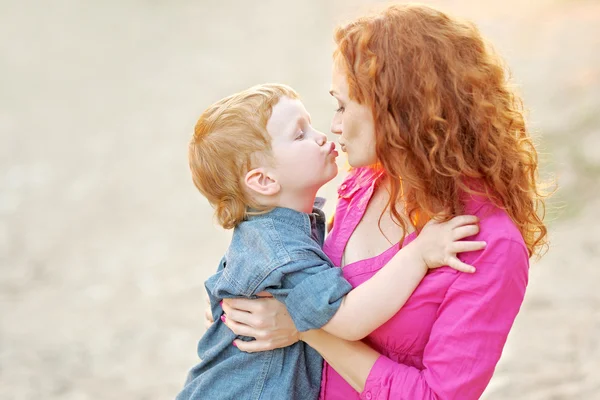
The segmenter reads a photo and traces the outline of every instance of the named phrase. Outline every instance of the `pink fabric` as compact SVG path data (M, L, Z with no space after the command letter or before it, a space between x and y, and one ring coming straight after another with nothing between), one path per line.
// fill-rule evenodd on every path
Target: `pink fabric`
M461 255L462 260L477 267L476 274L462 274L446 266L429 272L405 305L394 317L365 338L365 342L382 354L371 370L363 392L359 394L332 368L325 362L320 399L324 400L379 399L478 399L490 381L511 327L522 303L528 279L529 258L522 236L507 214L486 201L470 197L465 201L466 212L480 216L480 233L474 238L488 242L485 250ZM333 228L324 245L325 252L338 267L348 239L362 217L381 173L367 168L353 170L338 190L339 198ZM355 287L366 281L388 262L399 249L397 244L378 256L347 265L343 269L345 278ZM406 245L413 239L415 235L411 234L405 240Z

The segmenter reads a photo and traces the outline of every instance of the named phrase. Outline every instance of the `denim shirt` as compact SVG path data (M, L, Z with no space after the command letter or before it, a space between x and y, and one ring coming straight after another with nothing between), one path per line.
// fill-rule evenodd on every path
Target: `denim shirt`
M190 370L184 389L176 399L229 399L244 400L273 399L317 399L319 395L323 360L316 351L301 341L287 347L264 352L244 353L231 344L237 337L247 342L255 339L236 335L221 322L220 317L224 314L219 302L224 298L256 298L257 292L266 291L285 304L290 315L299 331L321 328L331 319L338 309L344 296L353 288L344 278L340 268L335 268L322 249L325 230L325 217L317 200L312 215L285 208L277 208L266 214L251 216L234 229L232 241L215 274L206 281L205 285L210 298L212 316L215 321L200 340L198 346L198 355L202 361Z

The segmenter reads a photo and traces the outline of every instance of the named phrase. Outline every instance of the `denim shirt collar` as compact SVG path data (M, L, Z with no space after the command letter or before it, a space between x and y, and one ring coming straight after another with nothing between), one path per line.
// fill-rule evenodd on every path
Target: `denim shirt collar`
M310 236L312 229L311 219L312 220L319 224L325 224L325 215L322 209L327 199L320 197L316 197L313 206L313 211L309 214L288 208L281 207L277 207L267 213L263 214L251 215L247 217L248 221L265 218L275 219L299 228L305 231Z

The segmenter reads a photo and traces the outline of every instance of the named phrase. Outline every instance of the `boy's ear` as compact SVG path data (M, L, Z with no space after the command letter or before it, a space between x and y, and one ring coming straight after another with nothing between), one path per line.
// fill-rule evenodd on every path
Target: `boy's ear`
M277 194L280 190L280 186L273 175L263 168L257 168L250 171L246 174L244 182L248 188L261 195L266 196L272 196Z

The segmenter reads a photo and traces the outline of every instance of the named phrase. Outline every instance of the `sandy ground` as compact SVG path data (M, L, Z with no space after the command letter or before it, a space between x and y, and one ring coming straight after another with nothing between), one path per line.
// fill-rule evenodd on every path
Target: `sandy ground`
M213 227L210 207L193 189L187 167L186 146L197 116L212 100L259 82L282 81L299 89L317 127L327 131L334 106L328 96L333 26L344 17L358 13L368 2L332 0L234 2L130 0L34 2L0 0L0 333L0 399L166 399L175 397L188 369L196 362L195 345L202 332L203 281L214 269L227 244L229 234ZM545 175L556 173L561 188L551 204L551 251L539 262L533 264L526 300L485 399L600 399L600 199L600 5L597 1L537 0L521 4L516 0L499 2L449 1L431 3L474 20L509 62L530 110L530 127L539 134ZM323 191L333 209L335 188L333 184Z

